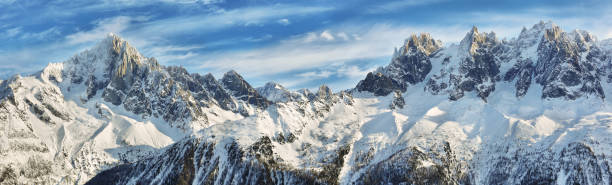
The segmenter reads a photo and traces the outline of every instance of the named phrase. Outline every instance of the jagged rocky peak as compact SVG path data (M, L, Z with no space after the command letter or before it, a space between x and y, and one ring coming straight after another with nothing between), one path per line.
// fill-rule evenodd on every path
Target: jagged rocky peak
M467 51L470 55L474 55L480 47L481 48L488 48L493 46L497 44L499 44L499 42L494 32L487 33L485 32L480 33L477 27L473 26L471 30L465 36L460 43L460 48L465 51Z
M234 70L229 70L228 72L224 73L224 74L221 80L224 83L246 83L246 81L244 81L243 77Z
M282 89L286 90L286 88L280 84L275 82L267 82L264 86L264 88L273 89Z
M553 22L549 21L548 22L540 21L540 22L534 25L529 29L528 29L524 27L519 35L516 40L516 47L521 49L525 49L529 47L531 47L539 43L541 40L544 34L547 29L551 29L556 26Z
M154 58L149 59L141 55L136 48L132 47L129 42L123 39L117 35L113 33L109 33L107 37L101 42L98 45L94 50L104 51L105 50L109 51L109 54L113 60L110 61L114 68L117 76L121 77L127 74L132 70L143 64L147 64L152 67L159 69L160 66Z
M592 46L596 41L597 43L597 38L589 32L584 30L575 30L571 33L569 34L573 35L573 37L579 48L581 52L584 52L590 50Z
M234 70L230 70L223 75L221 82L225 88L225 89L229 90L232 95L238 99L242 100L249 103L261 108L265 108L271 104L267 99L259 94L248 82L244 80L245 79Z
M117 57L120 59L117 61L116 76L121 77L127 75L143 65L146 64L149 69L158 70L160 66L157 61L153 58L149 59L144 57L133 47L126 41L116 35L111 33L106 40L110 40L112 48L112 55Z
M323 85L320 86L317 92L317 97L323 99L328 99L332 97L333 96L333 92L332 91L328 86L323 84Z
M305 88L303 89L296 90L298 91L296 92L304 96L306 99L311 100L315 99L316 97L317 96L308 89Z
M257 92L258 92L267 99L273 102L280 102L297 101L301 101L306 100L305 96L299 93L290 91L284 87L282 85L275 82L268 82L262 87L260 87L256 88Z
M421 34L417 36L416 34L411 35L407 40L406 38L405 44L403 48L404 49L402 54L421 52L428 56L432 53L438 50L442 46L442 42L438 40L434 40L430 35L429 33L421 33Z
M598 42L596 37L586 31L577 30L567 33L550 21L546 22L541 21L530 28L523 28L519 36L508 41L500 42L494 32L480 32L478 28L474 26L457 45L452 45L446 48L441 47L428 34L414 35L410 36L399 51L395 51L390 64L367 75L365 79L358 83L355 90L371 92L378 96L385 96L397 90L404 92L408 88L418 83L426 82L425 90L437 95L448 95L450 100L457 100L461 98L467 93L475 93L485 101L490 94L496 89L496 85L502 80L513 83L516 87L516 96L521 97L527 94L533 80L543 88L542 98L560 98L575 99L586 94L593 94L599 97L604 98L603 89L600 82L603 75L612 82L612 71L607 63L612 46L606 46L604 42ZM435 67L440 71L430 71Z
M608 58L600 48L593 44L596 40L595 38L586 32L576 31L569 33L562 31L558 26L554 26L547 30L538 48L538 60L534 70L536 82L543 86L543 98L554 98L563 97L569 99L575 99L586 94L593 94L601 98L605 97L600 81L600 76L602 71L607 71L603 64Z
M234 70L230 70L224 74L221 80L226 89L230 90L233 95L236 96L242 96L247 95L254 92L254 90L250 84L244 80L244 78L235 71Z
M127 94L127 89L140 78L148 74L153 71L158 71L162 69L154 58L148 58L144 57L133 47L129 43L118 36L111 33L94 47L78 54L67 61L60 64L51 64L41 72L41 77L50 79L58 82L66 79L72 84L77 85L82 84L87 87L84 100L88 100L94 96L100 90L105 88L110 85L115 91L122 91L122 93ZM120 104L120 100L118 96L108 97L107 98L116 104Z
M553 27L545 30L546 31L546 35L545 33L544 38L550 41L558 40L561 35L562 31L558 26L554 25Z
M378 96L385 96L394 91L397 90L404 92L407 86L416 84L422 82L431 70L432 66L430 59L441 49L442 45L441 41L436 41L428 33L423 33L418 36L413 35L406 39L404 46L401 47L399 52L395 50L391 63L386 67L377 69L376 71L367 75L365 79L359 82L356 89L359 91L366 91L374 93Z
M222 109L227 110L236 111L237 106L232 97L224 88L220 82L216 80L216 79L211 73L207 73L207 74L203 76L199 74L194 74L194 77L208 93L207 95L213 98Z

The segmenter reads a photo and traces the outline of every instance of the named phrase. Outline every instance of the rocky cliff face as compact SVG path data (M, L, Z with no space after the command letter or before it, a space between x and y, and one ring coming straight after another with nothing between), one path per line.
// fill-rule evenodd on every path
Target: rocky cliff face
M357 90L372 92L380 96L386 95L396 90L405 91L407 85L411 85L422 82L428 73L432 70L432 66L430 58L435 55L437 51L441 48L441 41L433 40L429 34L422 34L418 36L413 35L405 41L405 45L401 47L399 51L395 51L390 65L367 75L365 80L361 81L357 86Z
M236 72L232 70L224 74L223 79L222 77L221 82L228 91L235 97L240 100L247 102L256 106L260 108L264 108L268 107L272 103L262 96Z

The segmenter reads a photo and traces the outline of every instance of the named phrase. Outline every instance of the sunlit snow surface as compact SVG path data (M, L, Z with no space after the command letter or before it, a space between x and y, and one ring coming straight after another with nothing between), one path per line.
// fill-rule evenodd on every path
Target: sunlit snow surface
M341 173L341 182L348 183L357 180L361 172L351 171L356 155L374 149L375 154L371 163L384 160L400 150L414 146L424 151L447 140L460 160L485 159L512 154L510 153L490 153L500 146L522 146L521 150L551 149L557 152L573 142L581 142L588 143L598 155L610 156L612 152L612 111L609 101L596 98L581 98L573 101L560 99L543 100L539 91L534 87L523 98L516 98L510 83L497 84L498 89L485 103L481 98L474 96L467 96L459 101L449 101L446 96L434 96L423 91L420 85L410 87L403 95L407 104L403 109L397 110L388 109L392 96L376 97L368 93L355 93L354 105L335 104L323 120L305 120L292 109L292 103L284 103L271 108L257 116L238 121L215 125L200 132L203 137L213 141L221 142L224 136L235 138L244 146L248 146L264 135L272 137L279 133L291 132L299 134L297 142L282 144L274 143L274 153L292 166L304 168L317 168L319 158L347 143L352 147ZM472 168L481 170L484 175L490 166L486 160L473 160L477 166ZM305 143L312 146L309 153L303 153L302 147ZM423 161L422 166L430 166L431 162ZM608 156L606 160L611 161Z

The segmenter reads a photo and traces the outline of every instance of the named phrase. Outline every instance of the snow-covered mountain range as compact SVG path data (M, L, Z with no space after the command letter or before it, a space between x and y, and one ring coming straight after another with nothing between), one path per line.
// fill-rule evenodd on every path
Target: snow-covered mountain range
M334 93L323 84L316 93L308 90L291 91L274 82L255 89L235 71L228 71L220 80L209 74L188 73L184 68L159 65L156 59L144 57L126 41L112 34L91 49L78 54L64 62L50 64L40 72L29 76L16 76L0 82L0 184L448 184L612 184L612 138L612 89L612 40L599 41L588 32L580 30L565 32L551 22L540 22L511 40L499 40L494 33L480 33L476 27L469 31L460 43L446 46L428 34L412 35L394 53L390 64L370 73L352 89Z

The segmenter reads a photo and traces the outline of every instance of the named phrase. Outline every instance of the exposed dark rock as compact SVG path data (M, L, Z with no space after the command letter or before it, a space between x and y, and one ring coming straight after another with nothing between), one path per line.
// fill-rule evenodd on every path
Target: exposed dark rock
M385 96L392 92L398 90L402 92L406 90L404 86L391 78L386 76L379 72L374 75L372 72L369 72L364 80L362 80L358 83L356 87L358 91L366 91L371 92L378 96Z
M516 64L505 74L504 79L506 81L512 81L516 79L515 83L516 91L516 95L517 97L521 97L525 95L531 85L532 80L534 71L534 68L531 60L527 59L526 61L520 61Z
M432 68L432 65L430 59L441 47L441 42L433 39L429 34L424 33L418 36L413 34L409 39L406 39L404 46L402 46L398 52L396 49L390 65L374 73L369 73L366 77L366 79L361 81L357 86L357 90L371 92L378 96L385 96L396 90L405 91L407 86L418 83L423 81Z
M230 91L232 95L238 99L242 100L261 108L265 108L271 104L266 98L262 96L248 83L236 72L232 70L224 74L223 78L220 80L225 88Z
M138 184L181 184L185 183L208 184L323 184L338 184L338 174L343 163L343 158L348 152L348 148L342 149L338 152L338 157L322 172L314 174L308 171L298 170L283 164L275 158L272 152L271 139L263 137L247 149L240 148L236 142L230 142L220 151L215 151L215 143L200 143L195 139L187 139L173 145L164 153L151 159L132 164L121 165L102 172L86 183L90 185L101 184L124 184L129 181ZM223 156L215 155L216 152L227 154ZM201 178L195 179L195 174ZM156 178L161 176L165 178Z
M486 178L485 184L554 184L560 182L566 184L602 184L604 181L603 177L610 177L611 173L607 161L595 155L590 147L582 143L570 143L558 154L554 154L551 150L547 150L527 152L523 149L511 154L514 158L502 157L496 158L490 161L493 165L492 170ZM560 179L559 173L564 176L564 179Z
M379 96L384 96L396 90L405 91L408 86L425 81L425 90L435 95L448 94L450 100L457 100L461 98L467 93L472 92L485 101L490 94L496 89L496 83L502 80L515 83L517 97L525 96L533 81L542 86L542 98L559 98L574 99L587 95L594 95L601 98L605 97L600 78L612 79L612 67L609 63L610 59L598 44L595 37L585 31L576 30L570 33L564 32L555 24L542 22L529 29L524 28L517 39L499 41L494 33L480 33L476 27L469 31L459 44L448 49L458 49L457 54L450 52L443 52L446 48L441 49L439 45L427 36L411 36L400 50L395 52L391 63L386 67L378 69L375 73L368 74L357 86L356 90L372 92ZM433 59L442 60L440 71L431 71ZM501 71L501 65L512 66L508 71Z
M536 78L536 82L544 86L542 98L553 98L564 97L568 99L574 99L579 97L586 93L593 94L603 99L604 96L595 63L601 60L601 55L598 48L590 48L589 46L593 40L592 36L588 35L584 36L579 32L568 33L563 31L557 26L552 26L552 28L546 29L538 48L538 60L535 68ZM572 90L571 86L583 85L578 91ZM589 60L581 60L582 55L591 56Z
M318 92L317 90L316 98L319 98L317 99L328 101L328 102L332 100L333 96L334 95L332 91L329 87L325 85L321 85L319 88Z
M390 106L391 109L402 109L404 107L405 103L405 101L400 91L395 91L394 93L394 97Z
M359 179L356 184L469 184L467 173L460 171L457 167L457 162L453 153L447 143L443 146L443 154L434 153L428 154L414 147L402 150L395 153L388 158L376 164L369 166ZM423 165L426 163L435 163L431 165ZM430 156L439 156L439 158L433 158Z
M499 69L501 61L497 58L503 53L504 49L500 42L496 38L495 33L479 33L476 27L473 28L464 38L461 42L459 48L466 51L459 51L469 53L469 56L465 58L461 61L459 71L463 76L462 81L455 91L476 91L478 96L485 100L491 92L495 90L495 83L499 77Z
M228 92L224 90L222 85L216 80L212 74L208 73L207 75L201 76L197 74L195 75L196 77L205 89L212 94L213 99L215 99L219 106L224 109L227 110L235 110L237 106Z

